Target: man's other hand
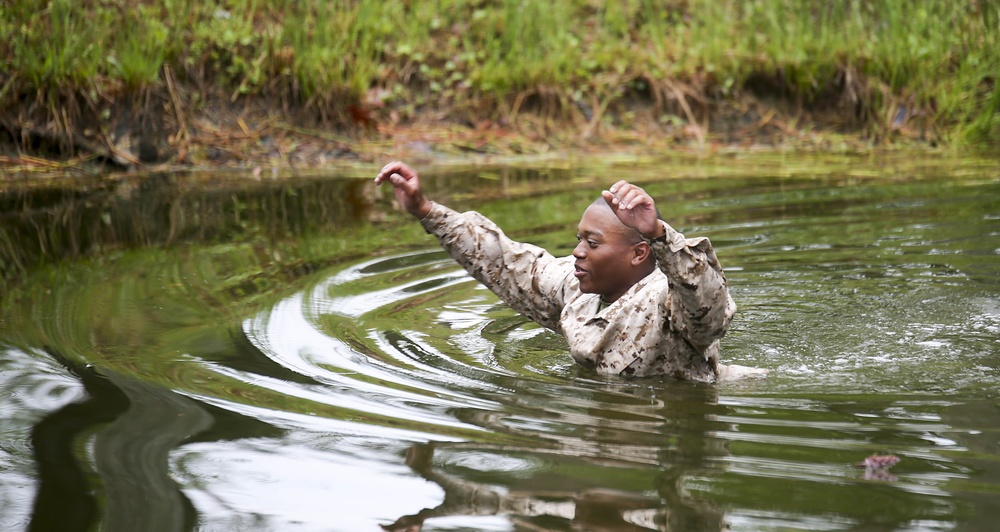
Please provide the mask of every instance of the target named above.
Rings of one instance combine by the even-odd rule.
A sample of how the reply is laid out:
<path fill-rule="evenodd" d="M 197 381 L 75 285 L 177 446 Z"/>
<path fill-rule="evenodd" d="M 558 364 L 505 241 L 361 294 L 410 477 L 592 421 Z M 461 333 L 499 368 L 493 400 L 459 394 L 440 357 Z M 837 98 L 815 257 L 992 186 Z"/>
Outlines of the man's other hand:
<path fill-rule="evenodd" d="M 417 172 L 404 163 L 396 160 L 383 167 L 376 177 L 374 181 L 377 186 L 388 180 L 393 186 L 396 199 L 405 210 L 418 219 L 422 219 L 427 216 L 431 209 L 431 203 L 423 195 L 421 183 Z"/>

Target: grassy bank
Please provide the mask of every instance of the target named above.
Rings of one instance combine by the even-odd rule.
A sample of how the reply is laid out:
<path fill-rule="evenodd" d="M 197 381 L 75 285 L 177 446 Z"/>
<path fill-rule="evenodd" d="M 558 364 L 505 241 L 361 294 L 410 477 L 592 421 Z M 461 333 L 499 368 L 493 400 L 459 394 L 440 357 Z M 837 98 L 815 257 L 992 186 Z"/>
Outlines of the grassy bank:
<path fill-rule="evenodd" d="M 260 0 L 48 0 L 7 0 L 0 17 L 0 116 L 8 137 L 23 148 L 57 139 L 74 146 L 115 145 L 107 139 L 124 121 L 153 123 L 174 156 L 199 134 L 192 118 L 226 106 L 273 116 L 275 111 L 293 124 L 329 131 L 390 135 L 395 128 L 420 122 L 455 123 L 471 128 L 500 127 L 549 138 L 551 142 L 573 142 L 617 131 L 635 131 L 693 142 L 735 142 L 768 128 L 786 136 L 809 130 L 853 134 L 876 146 L 900 137 L 953 145 L 996 143 L 1000 138 L 1000 1 L 845 0 L 809 1 L 779 0 L 639 0 L 604 2 L 589 0 L 411 0 L 407 2 Z M 256 127 L 237 121 L 244 134 Z"/>

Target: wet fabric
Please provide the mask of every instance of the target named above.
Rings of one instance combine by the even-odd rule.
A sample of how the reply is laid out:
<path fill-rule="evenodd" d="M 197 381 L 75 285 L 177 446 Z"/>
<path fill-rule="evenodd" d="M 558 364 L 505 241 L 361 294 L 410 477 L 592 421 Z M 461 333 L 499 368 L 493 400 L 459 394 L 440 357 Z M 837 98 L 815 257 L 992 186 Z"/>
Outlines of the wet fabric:
<path fill-rule="evenodd" d="M 600 295 L 583 293 L 574 274 L 574 256 L 556 258 L 541 247 L 511 240 L 491 220 L 476 212 L 461 213 L 434 203 L 431 212 L 420 222 L 427 232 L 437 237 L 444 249 L 473 277 L 484 284 L 507 304 L 540 324 L 565 336 L 572 356 L 578 363 L 592 367 L 601 373 L 634 376 L 666 375 L 687 380 L 714 381 L 720 377 L 720 340 L 728 329 L 737 306 L 730 297 L 723 271 L 708 238 L 688 239 L 661 220 L 667 237 L 651 244 L 658 268 L 634 285 L 619 299 L 601 309 Z"/>

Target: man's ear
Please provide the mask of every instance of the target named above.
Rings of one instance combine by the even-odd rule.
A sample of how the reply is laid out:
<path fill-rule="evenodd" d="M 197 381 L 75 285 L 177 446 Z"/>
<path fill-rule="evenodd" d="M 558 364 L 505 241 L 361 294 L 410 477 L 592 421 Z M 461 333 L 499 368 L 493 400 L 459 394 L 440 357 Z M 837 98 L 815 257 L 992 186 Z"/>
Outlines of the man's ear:
<path fill-rule="evenodd" d="M 634 266 L 638 266 L 645 262 L 648 259 L 652 252 L 650 245 L 645 242 L 641 242 L 634 245 L 630 263 Z"/>

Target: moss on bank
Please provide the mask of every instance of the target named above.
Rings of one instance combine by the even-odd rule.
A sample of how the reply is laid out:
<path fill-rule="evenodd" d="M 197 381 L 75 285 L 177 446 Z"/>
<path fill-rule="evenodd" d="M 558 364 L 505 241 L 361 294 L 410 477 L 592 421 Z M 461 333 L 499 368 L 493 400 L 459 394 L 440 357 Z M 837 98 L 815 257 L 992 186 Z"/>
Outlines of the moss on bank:
<path fill-rule="evenodd" d="M 610 143 L 646 145 L 727 143 L 746 144 L 803 143 L 817 147 L 840 141 L 876 147 L 903 140 L 954 145 L 996 144 L 1000 137 L 1000 86 L 1000 1 L 926 2 L 918 0 L 814 1 L 778 0 L 630 0 L 612 3 L 589 0 L 411 0 L 407 2 L 259 0 L 96 0 L 10 0 L 0 16 L 0 127 L 19 154 L 98 157 L 126 166 L 142 162 L 292 158 L 288 153 L 308 143 L 312 160 L 451 139 L 444 143 L 457 150 L 522 152 Z"/>

